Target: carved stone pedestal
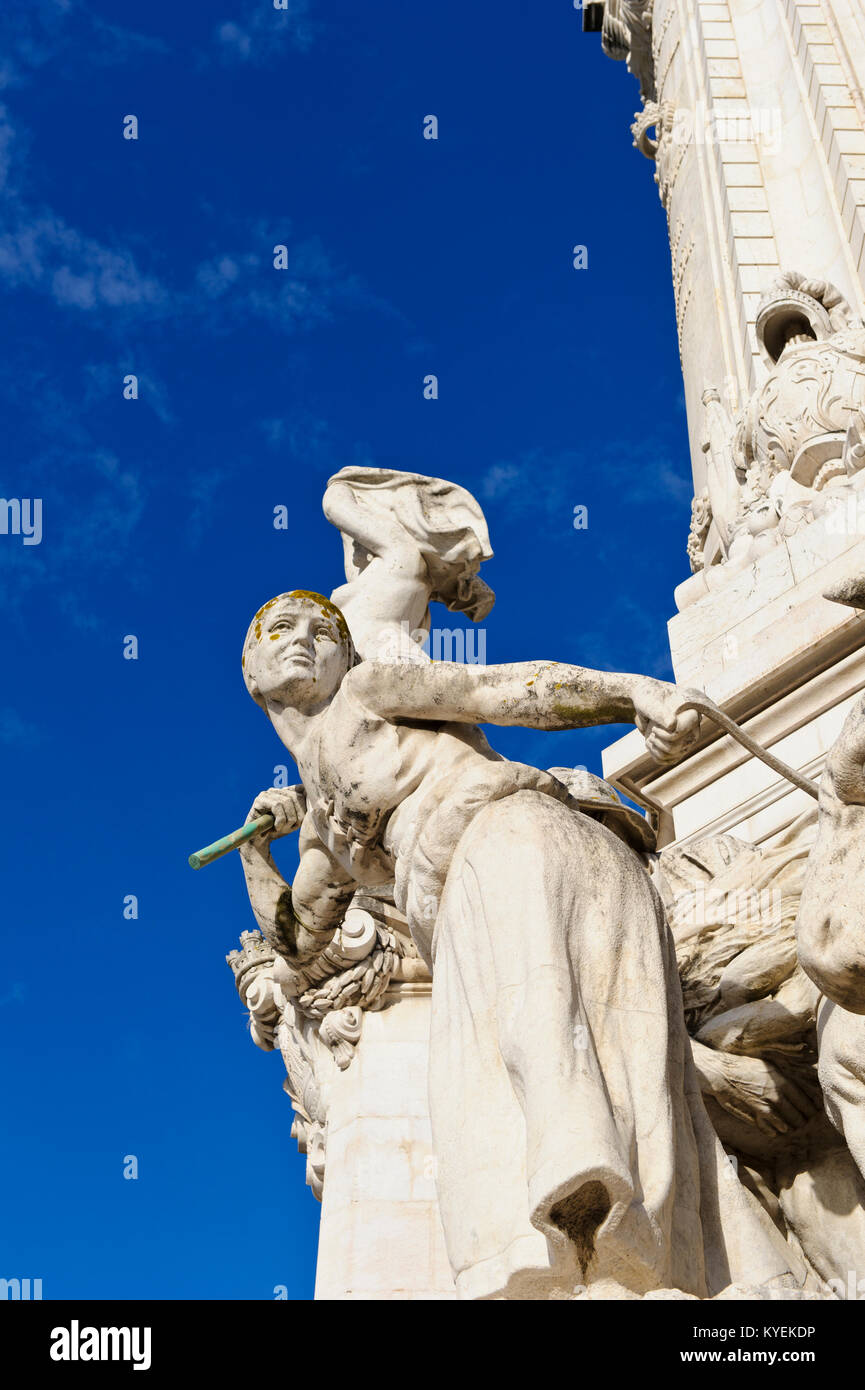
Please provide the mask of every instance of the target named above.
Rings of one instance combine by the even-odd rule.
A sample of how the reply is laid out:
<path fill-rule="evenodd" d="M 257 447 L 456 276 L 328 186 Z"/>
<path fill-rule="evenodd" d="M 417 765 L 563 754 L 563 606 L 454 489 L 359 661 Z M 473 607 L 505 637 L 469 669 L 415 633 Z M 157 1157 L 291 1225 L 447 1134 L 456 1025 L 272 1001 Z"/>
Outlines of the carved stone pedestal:
<path fill-rule="evenodd" d="M 327 1153 L 315 1295 L 316 1299 L 453 1299 L 455 1293 L 438 1211 L 427 1099 L 427 1065 L 431 984 L 427 981 L 393 985 L 387 992 L 384 1008 L 366 1016 L 355 1059 L 331 1086 L 328 1113 Z"/>

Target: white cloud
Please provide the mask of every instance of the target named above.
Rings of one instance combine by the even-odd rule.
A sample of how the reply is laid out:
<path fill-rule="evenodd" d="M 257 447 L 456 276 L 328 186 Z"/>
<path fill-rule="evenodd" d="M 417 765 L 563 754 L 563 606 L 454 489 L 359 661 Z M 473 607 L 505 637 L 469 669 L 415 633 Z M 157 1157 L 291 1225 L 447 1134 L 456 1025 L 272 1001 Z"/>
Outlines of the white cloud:
<path fill-rule="evenodd" d="M 359 279 L 338 265 L 316 237 L 287 243 L 288 267 L 277 271 L 273 265 L 273 247 L 278 242 L 261 223 L 256 223 L 246 231 L 250 242 L 259 246 L 261 250 L 221 253 L 207 259 L 197 269 L 192 307 L 205 314 L 214 327 L 225 327 L 238 320 L 254 318 L 266 321 L 285 332 L 329 321 L 338 306 L 364 306 L 388 313 L 388 308 L 368 292 Z"/>
<path fill-rule="evenodd" d="M 217 41 L 234 54 L 244 60 L 248 59 L 252 51 L 252 39 L 250 34 L 234 22 L 225 22 L 217 28 L 216 35 Z"/>
<path fill-rule="evenodd" d="M 540 448 L 527 451 L 513 459 L 494 463 L 484 472 L 479 485 L 479 497 L 499 506 L 501 514 L 523 513 L 555 515 L 569 514 L 574 504 L 588 499 L 577 495 L 579 480 L 586 477 L 590 471 L 603 479 L 608 495 L 620 497 L 623 505 L 645 507 L 666 502 L 684 506 L 690 500 L 693 491 L 686 434 L 676 421 L 674 428 L 681 431 L 680 461 L 677 465 L 673 460 L 675 449 L 667 439 L 642 437 L 636 449 L 617 439 L 599 448 L 593 448 L 590 456 L 578 449 L 551 451 Z"/>
<path fill-rule="evenodd" d="M 0 89 L 26 85 L 34 72 L 61 57 L 74 45 L 77 64 L 104 65 L 122 63 L 145 52 L 166 52 L 169 48 L 163 41 L 107 22 L 97 15 L 81 0 L 4 0 L 0 12 Z"/>
<path fill-rule="evenodd" d="M 238 61 L 244 63 L 265 63 L 278 56 L 288 47 L 305 53 L 312 46 L 315 28 L 309 17 L 309 0 L 286 0 L 286 8 L 275 9 L 271 0 L 257 0 L 256 4 L 247 8 L 240 21 L 226 20 L 217 25 L 214 34 L 219 57 L 224 61 Z"/>
<path fill-rule="evenodd" d="M 15 195 L 9 195 L 5 201 L 0 232 L 0 277 L 12 288 L 28 287 L 46 292 L 61 306 L 90 310 L 102 307 L 113 309 L 149 309 L 159 312 L 166 308 L 167 292 L 157 279 L 141 271 L 129 251 L 112 249 L 94 239 L 83 236 L 50 210 L 32 210 Z"/>
<path fill-rule="evenodd" d="M 131 317 L 151 319 L 203 317 L 216 332 L 242 319 L 257 318 L 285 332 L 329 320 L 339 304 L 393 313 L 389 306 L 377 300 L 357 278 L 338 266 L 316 237 L 289 243 L 289 269 L 273 269 L 273 248 L 277 239 L 262 221 L 245 224 L 246 249 L 215 254 L 200 264 L 186 288 L 168 287 L 154 274 L 141 267 L 129 247 L 110 245 L 81 233 L 53 209 L 33 205 L 24 187 L 27 139 L 14 129 L 6 109 L 0 104 L 0 284 L 14 290 L 29 289 L 46 295 L 64 310 L 100 316 L 108 329 L 119 332 Z M 287 222 L 279 231 L 283 239 L 290 234 Z"/>

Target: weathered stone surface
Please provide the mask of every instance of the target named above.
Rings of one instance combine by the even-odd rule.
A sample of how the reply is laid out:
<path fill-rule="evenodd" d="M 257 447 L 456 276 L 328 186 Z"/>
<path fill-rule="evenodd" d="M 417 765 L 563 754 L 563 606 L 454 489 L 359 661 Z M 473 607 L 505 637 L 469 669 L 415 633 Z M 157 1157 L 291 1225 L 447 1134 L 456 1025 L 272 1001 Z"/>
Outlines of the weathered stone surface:
<path fill-rule="evenodd" d="M 734 744 L 681 713 L 682 691 L 658 682 L 540 661 L 488 668 L 429 661 L 422 649 L 433 601 L 481 621 L 494 601 L 478 570 L 492 554 L 483 513 L 473 497 L 451 482 L 381 469 L 344 469 L 328 482 L 324 510 L 343 537 L 346 582 L 331 595 L 281 594 L 257 613 L 243 649 L 246 685 L 299 765 L 300 787 L 262 792 L 249 811 L 275 823 L 240 851 L 257 926 L 231 960 L 257 1045 L 282 1050 L 310 1185 L 324 1198 L 318 1296 L 347 1298 L 760 1299 L 860 1296 L 851 1272 L 865 1268 L 865 934 L 863 928 L 865 453 L 865 28 L 852 0 L 764 6 L 743 0 L 687 8 L 678 0 L 611 0 L 590 10 L 608 55 L 625 59 L 641 86 L 633 143 L 653 165 L 667 221 L 694 483 L 690 578 L 680 586 L 669 638 L 677 680 L 707 692 L 788 764 L 821 783 L 820 808 Z M 643 821 L 574 769 L 541 770 L 500 760 L 476 726 L 486 723 L 556 729 L 627 720 L 638 728 L 605 753 L 605 775 L 649 812 Z M 269 842 L 299 830 L 300 869 L 290 888 L 275 869 Z"/>
<path fill-rule="evenodd" d="M 253 619 L 244 646 L 244 680 L 301 770 L 302 786 L 261 793 L 248 814 L 273 816 L 273 827 L 240 848 L 251 902 L 261 933 L 246 971 L 234 960 L 259 1044 L 281 1046 L 314 1188 L 322 1190 L 329 1115 L 339 1071 L 352 1078 L 359 1127 L 351 1161 L 366 1161 L 375 1115 L 408 1121 L 398 1070 L 391 1095 L 365 1089 L 361 1011 L 388 1001 L 369 969 L 377 946 L 393 977 L 413 953 L 405 937 L 374 921 L 375 894 L 382 916 L 390 887 L 419 958 L 432 972 L 429 1084 L 437 1203 L 456 1291 L 465 1298 L 576 1298 L 582 1289 L 623 1289 L 622 1297 L 669 1289 L 711 1298 L 732 1283 L 808 1287 L 808 1265 L 731 1171 L 699 1096 L 666 917 L 645 868 L 652 835 L 601 786 L 558 768 L 556 776 L 499 758 L 476 727 L 480 723 L 563 729 L 631 717 L 639 723 L 652 754 L 664 764 L 682 756 L 699 733 L 697 715 L 679 711 L 686 693 L 658 681 L 545 662 L 482 668 L 413 660 L 360 661 L 343 614 L 327 599 L 300 590 L 268 602 Z M 289 888 L 270 855 L 270 841 L 300 828 L 300 869 Z M 392 622 L 402 622 L 398 589 L 380 588 Z M 371 1222 L 386 1223 L 372 1187 L 365 1202 Z M 397 1186 L 413 1202 L 412 1164 Z M 413 1205 L 404 1215 L 434 1236 Z M 356 1227 L 343 1202 L 336 1222 Z M 354 1273 L 345 1297 L 368 1284 Z"/>

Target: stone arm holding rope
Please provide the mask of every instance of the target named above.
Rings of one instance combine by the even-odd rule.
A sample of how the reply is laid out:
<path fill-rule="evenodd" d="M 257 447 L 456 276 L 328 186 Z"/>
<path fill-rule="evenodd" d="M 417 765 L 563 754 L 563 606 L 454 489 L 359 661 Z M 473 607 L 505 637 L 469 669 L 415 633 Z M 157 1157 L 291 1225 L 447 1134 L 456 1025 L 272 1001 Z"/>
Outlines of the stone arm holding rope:
<path fill-rule="evenodd" d="M 365 661 L 346 677 L 354 694 L 376 714 L 390 720 L 410 719 L 522 727 L 553 731 L 613 723 L 634 722 L 646 738 L 647 749 L 659 764 L 677 760 L 697 740 L 700 718 L 694 710 L 680 711 L 681 704 L 693 693 L 649 677 L 596 671 L 563 663 L 540 661 L 481 667 L 446 663 L 413 666 Z"/>

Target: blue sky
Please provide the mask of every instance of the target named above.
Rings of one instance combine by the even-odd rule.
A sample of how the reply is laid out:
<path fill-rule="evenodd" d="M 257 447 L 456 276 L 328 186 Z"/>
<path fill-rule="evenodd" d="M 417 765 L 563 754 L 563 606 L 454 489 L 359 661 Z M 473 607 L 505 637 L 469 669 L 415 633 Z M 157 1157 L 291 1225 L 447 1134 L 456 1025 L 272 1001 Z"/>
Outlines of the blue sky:
<path fill-rule="evenodd" d="M 305 1187 L 279 1057 L 253 1048 L 224 957 L 252 922 L 237 861 L 190 872 L 188 852 L 239 824 L 285 754 L 240 679 L 240 646 L 251 613 L 272 594 L 298 586 L 328 592 L 341 580 L 341 546 L 319 507 L 326 478 L 344 464 L 377 464 L 446 477 L 471 489 L 484 506 L 496 555 L 484 572 L 499 597 L 486 626 L 488 661 L 544 657 L 669 677 L 665 624 L 683 577 L 691 488 L 665 224 L 649 165 L 629 144 L 637 84 L 605 57 L 568 0 L 547 4 L 308 0 L 281 14 L 263 0 L 148 5 L 8 0 L 0 21 L 0 274 L 6 349 L 2 356 L 3 496 L 43 499 L 42 544 L 0 535 L 0 579 L 7 673 L 0 695 L 0 749 L 4 767 L 2 1036 L 5 1112 L 0 1276 L 42 1278 L 45 1297 L 271 1298 L 278 1283 L 299 1299 L 312 1297 L 319 1207 Z M 553 735 L 495 730 L 494 746 L 529 763 L 600 765 L 600 749 L 623 729 Z M 125 374 L 139 375 L 139 400 L 122 399 Z M 423 116 L 439 117 L 439 141 L 422 139 Z M 289 270 L 273 270 L 274 244 L 288 246 Z M 422 398 L 425 374 L 439 376 L 439 400 Z M 139 919 L 123 920 L 124 895 L 138 895 Z M 138 116 L 139 140 L 121 138 L 125 115 Z M 138 636 L 139 660 L 122 659 L 125 635 Z M 288 532 L 271 525 L 278 504 L 293 515 Z M 139 1180 L 123 1180 L 126 1154 L 138 1156 Z M 572 268 L 573 245 L 587 246 L 588 269 Z M 588 529 L 572 526 L 577 504 L 589 507 Z"/>

